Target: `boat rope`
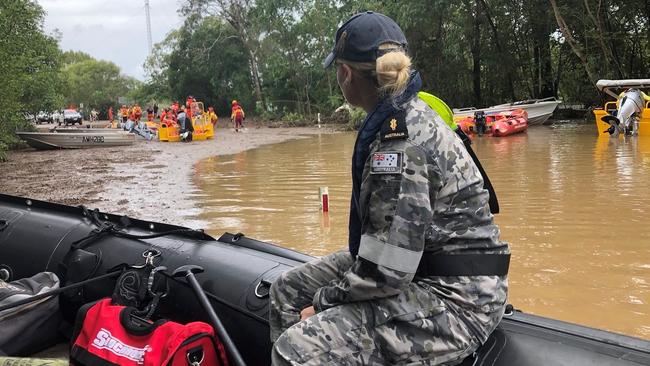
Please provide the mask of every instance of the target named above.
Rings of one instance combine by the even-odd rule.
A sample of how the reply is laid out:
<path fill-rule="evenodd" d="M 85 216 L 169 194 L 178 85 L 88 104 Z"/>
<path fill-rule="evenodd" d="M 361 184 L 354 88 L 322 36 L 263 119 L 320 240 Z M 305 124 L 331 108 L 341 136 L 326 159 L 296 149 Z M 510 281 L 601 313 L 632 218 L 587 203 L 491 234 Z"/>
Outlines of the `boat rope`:
<path fill-rule="evenodd" d="M 173 235 L 184 235 L 197 238 L 204 237 L 204 231 L 185 228 L 182 228 L 166 231 L 150 234 L 141 235 L 131 234 L 123 231 L 128 225 L 121 226 L 108 221 L 104 221 L 99 218 L 99 209 L 91 210 L 82 205 L 80 207 L 84 213 L 84 216 L 88 217 L 97 228 L 91 231 L 89 235 L 75 241 L 71 244 L 71 250 L 76 249 L 82 249 L 102 238 L 109 235 L 131 239 L 141 240 Z"/>

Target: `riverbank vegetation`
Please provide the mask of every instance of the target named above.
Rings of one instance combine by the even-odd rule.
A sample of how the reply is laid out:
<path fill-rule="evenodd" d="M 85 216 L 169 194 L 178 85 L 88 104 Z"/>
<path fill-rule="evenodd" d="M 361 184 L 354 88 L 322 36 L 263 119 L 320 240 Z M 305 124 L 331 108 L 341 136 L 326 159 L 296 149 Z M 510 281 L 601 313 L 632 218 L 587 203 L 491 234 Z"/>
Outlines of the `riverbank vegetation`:
<path fill-rule="evenodd" d="M 599 79 L 644 78 L 650 68 L 650 8 L 646 0 L 464 0 L 453 2 L 442 0 L 350 0 L 185 0 L 180 10 L 185 22 L 179 29 L 170 29 L 166 38 L 155 46 L 152 55 L 145 61 L 146 79 L 143 83 L 123 75 L 115 64 L 78 52 L 61 52 L 57 34 L 48 35 L 43 32 L 43 9 L 33 0 L 4 0 L 0 17 L 0 75 L 3 81 L 0 85 L 0 152 L 16 143 L 12 131 L 27 126 L 24 116 L 70 104 L 90 106 L 101 111 L 117 104 L 120 97 L 146 105 L 156 101 L 161 105 L 172 100 L 184 100 L 188 94 L 214 107 L 220 115 L 229 115 L 230 100 L 238 99 L 249 114 L 269 120 L 316 121 L 319 112 L 325 122 L 343 102 L 333 70 L 323 70 L 320 63 L 332 47 L 333 35 L 342 21 L 360 10 L 370 9 L 390 15 L 402 26 L 410 42 L 409 51 L 424 80 L 424 89 L 444 98 L 452 107 L 483 106 L 532 98 L 558 97 L 569 103 L 587 107 L 601 102 L 594 83 Z"/>
<path fill-rule="evenodd" d="M 181 10 L 186 22 L 156 47 L 156 51 L 148 61 L 149 83 L 155 83 L 160 91 L 179 98 L 189 93 L 218 107 L 221 112 L 226 111 L 230 99 L 235 98 L 265 114 L 280 117 L 290 112 L 311 118 L 317 113 L 329 114 L 343 102 L 332 70 L 322 70 L 321 62 L 332 47 L 333 35 L 342 21 L 361 9 L 374 9 L 395 18 L 407 35 L 416 67 L 423 75 L 424 89 L 442 97 L 453 107 L 482 106 L 532 98 L 558 97 L 573 104 L 588 106 L 601 102 L 594 83 L 599 79 L 645 78 L 650 65 L 650 8 L 644 0 L 568 0 L 564 1 L 508 0 L 463 0 L 456 2 L 437 0 L 389 1 L 356 0 L 343 2 L 336 0 L 189 0 Z"/>

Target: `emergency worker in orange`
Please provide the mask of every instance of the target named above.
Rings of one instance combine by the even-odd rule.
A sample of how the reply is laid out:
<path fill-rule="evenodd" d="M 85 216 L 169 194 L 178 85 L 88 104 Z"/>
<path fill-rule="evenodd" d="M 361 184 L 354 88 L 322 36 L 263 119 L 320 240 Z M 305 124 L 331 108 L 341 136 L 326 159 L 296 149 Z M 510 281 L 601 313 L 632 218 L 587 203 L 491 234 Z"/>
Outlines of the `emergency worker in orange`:
<path fill-rule="evenodd" d="M 134 121 L 139 122 L 142 116 L 142 110 L 140 106 L 136 103 L 133 108 L 133 111 L 132 111 L 135 118 Z"/>
<path fill-rule="evenodd" d="M 193 115 L 192 111 L 193 107 L 192 109 L 193 104 L 195 101 L 194 97 L 191 95 L 187 97 L 185 105 L 186 109 L 185 111 L 187 115 L 191 120 Z"/>
<path fill-rule="evenodd" d="M 231 121 L 233 121 L 235 126 L 235 131 L 238 133 L 239 129 L 243 128 L 243 122 L 245 119 L 245 114 L 243 108 L 238 104 L 237 100 L 233 100 L 232 102 L 231 117 Z"/>
<path fill-rule="evenodd" d="M 111 105 L 108 109 L 108 116 L 109 122 L 113 123 L 113 116 L 114 118 L 113 112 L 113 108 Z"/>
<path fill-rule="evenodd" d="M 122 105 L 122 106 L 120 109 L 120 114 L 122 123 L 126 123 L 127 119 L 128 121 L 129 113 L 129 109 L 126 105 Z"/>

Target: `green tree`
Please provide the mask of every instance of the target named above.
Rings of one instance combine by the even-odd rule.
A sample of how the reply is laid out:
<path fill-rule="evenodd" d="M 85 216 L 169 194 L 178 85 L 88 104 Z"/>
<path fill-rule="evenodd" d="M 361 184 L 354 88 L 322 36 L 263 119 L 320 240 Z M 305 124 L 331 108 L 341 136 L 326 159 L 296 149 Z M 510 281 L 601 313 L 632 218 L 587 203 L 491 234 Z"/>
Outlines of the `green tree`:
<path fill-rule="evenodd" d="M 42 27 L 44 13 L 42 9 L 35 1 L 25 0 L 3 0 L 0 10 L 0 76 L 0 99 L 2 103 L 0 110 L 0 160 L 4 159 L 6 149 L 16 145 L 19 141 L 13 132 L 18 129 L 30 129 L 29 124 L 25 117 L 26 112 L 32 114 L 40 110 L 48 110 L 58 103 L 60 98 L 57 94 L 58 76 L 60 51 L 55 38 L 44 33 Z"/>
<path fill-rule="evenodd" d="M 119 97 L 126 96 L 140 84 L 136 79 L 122 75 L 118 66 L 111 62 L 92 59 L 94 58 L 80 58 L 65 66 L 62 71 L 62 77 L 65 83 L 64 92 L 64 103 L 68 106 L 79 106 L 83 104 L 85 110 L 90 110 L 92 107 L 105 112 L 109 106 L 115 106 Z"/>

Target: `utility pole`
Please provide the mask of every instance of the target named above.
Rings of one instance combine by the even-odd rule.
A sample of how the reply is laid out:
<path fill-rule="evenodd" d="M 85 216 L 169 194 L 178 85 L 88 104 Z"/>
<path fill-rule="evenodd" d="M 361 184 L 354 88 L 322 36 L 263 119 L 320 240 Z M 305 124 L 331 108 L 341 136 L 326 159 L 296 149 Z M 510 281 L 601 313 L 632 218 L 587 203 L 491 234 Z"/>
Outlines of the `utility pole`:
<path fill-rule="evenodd" d="M 152 52 L 152 35 L 151 26 L 150 15 L 149 0 L 145 0 L 145 7 L 146 19 L 147 33 L 148 49 L 150 55 Z"/>

